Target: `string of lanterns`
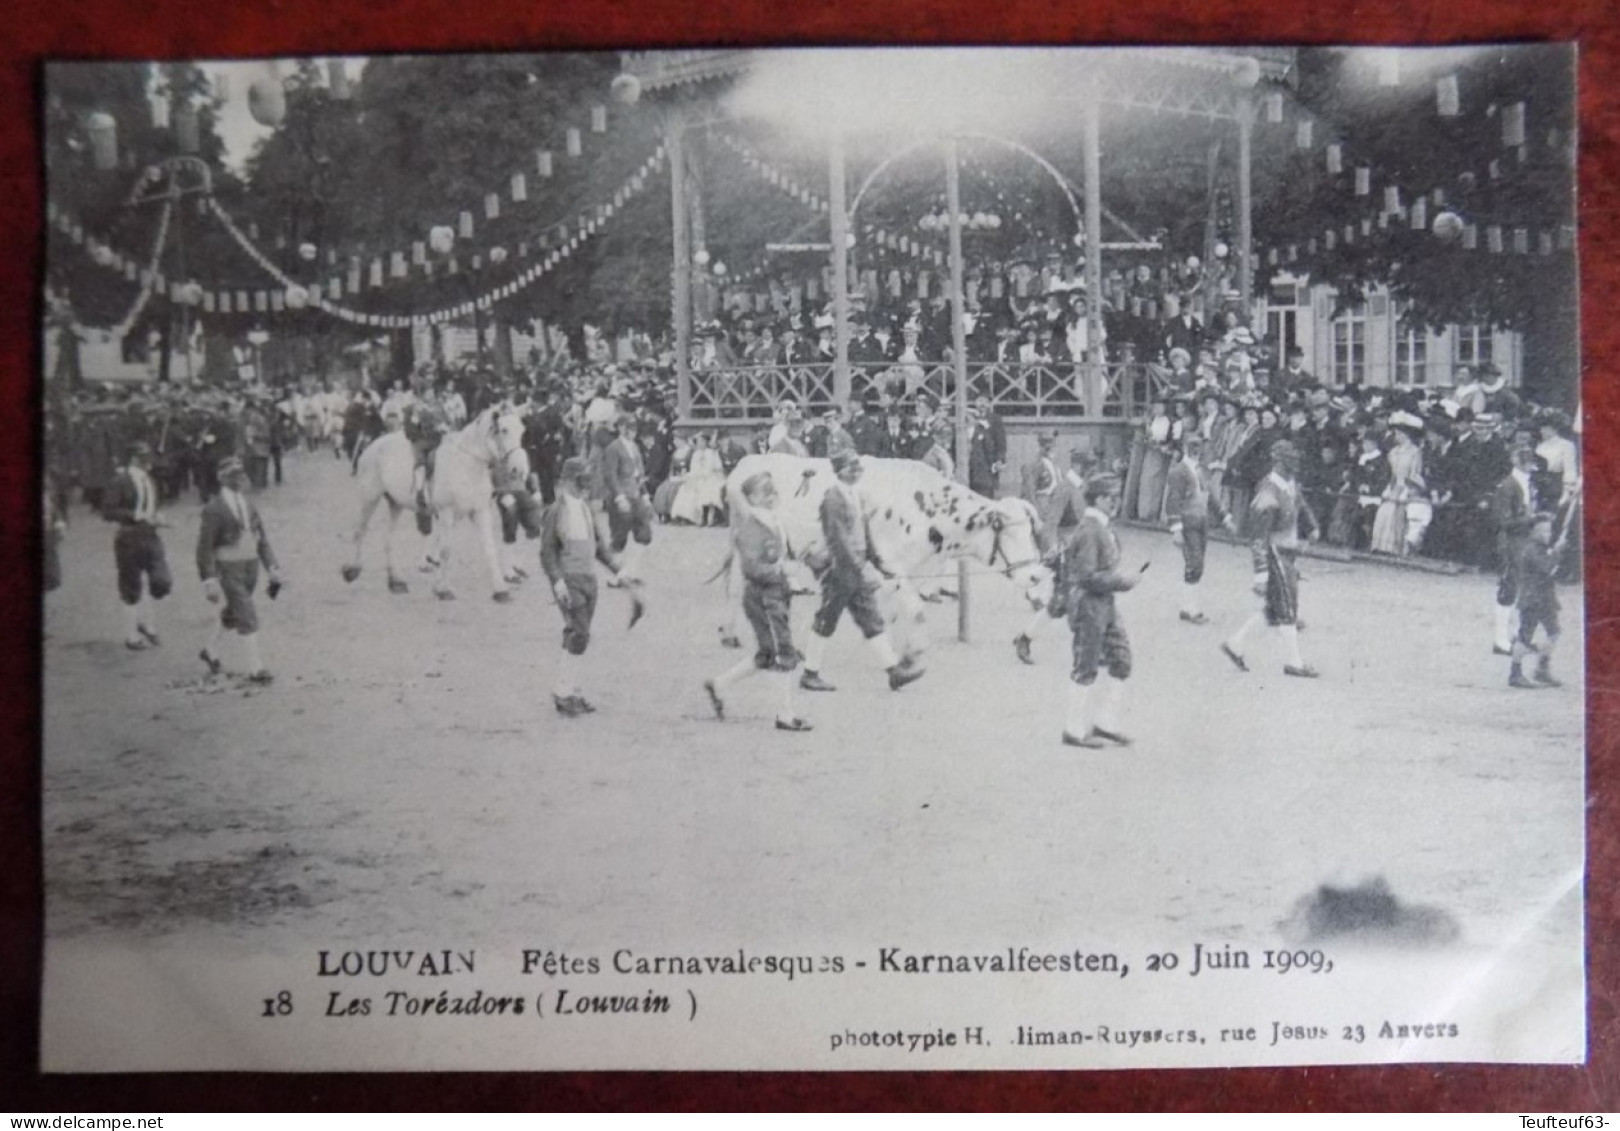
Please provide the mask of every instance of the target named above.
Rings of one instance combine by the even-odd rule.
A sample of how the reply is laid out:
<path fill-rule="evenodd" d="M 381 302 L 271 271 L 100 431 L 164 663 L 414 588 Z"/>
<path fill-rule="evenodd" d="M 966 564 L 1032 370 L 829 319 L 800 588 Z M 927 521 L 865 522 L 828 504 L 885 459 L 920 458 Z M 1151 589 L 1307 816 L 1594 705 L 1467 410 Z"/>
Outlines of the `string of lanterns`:
<path fill-rule="evenodd" d="M 1576 234 L 1573 224 L 1561 224 L 1551 229 L 1534 230 L 1530 225 L 1485 224 L 1483 242 L 1479 226 L 1448 205 L 1448 192 L 1439 186 L 1414 197 L 1409 205 L 1402 204 L 1403 185 L 1391 180 L 1382 186 L 1380 206 L 1341 226 L 1331 225 L 1302 242 L 1306 258 L 1374 237 L 1375 231 L 1388 231 L 1398 219 L 1415 231 L 1430 231 L 1443 242 L 1471 251 L 1482 247 L 1490 254 L 1531 254 L 1532 242 L 1542 256 L 1573 248 Z M 1288 104 L 1300 115 L 1294 121 L 1295 147 L 1301 150 L 1315 149 L 1317 116 L 1279 90 L 1271 90 L 1257 101 L 1257 118 L 1270 126 L 1286 125 Z M 1322 146 L 1326 173 L 1338 178 L 1351 168 L 1349 183 L 1355 196 L 1373 199 L 1374 163 L 1348 151 L 1344 141 L 1335 138 Z M 1486 108 L 1486 117 L 1501 115 L 1501 146 L 1513 152 L 1517 166 L 1527 165 L 1530 154 L 1526 102 L 1519 101 L 1500 107 L 1493 103 Z M 1459 79 L 1453 72 L 1436 80 L 1436 112 L 1445 119 L 1462 115 Z M 1264 245 L 1265 261 L 1272 266 L 1297 263 L 1301 256 L 1301 241 Z M 1380 60 L 1379 85 L 1399 85 L 1399 56 L 1391 51 Z M 1550 129 L 1545 144 L 1556 155 L 1574 154 L 1561 130 Z M 1485 179 L 1499 183 L 1509 175 L 1502 157 L 1486 162 Z M 1482 181 L 1478 170 L 1466 169 L 1455 180 L 1466 191 Z M 1258 266 L 1262 255 L 1257 248 L 1253 263 Z"/>
<path fill-rule="evenodd" d="M 47 204 L 47 221 L 76 245 L 85 247 L 93 262 L 107 270 L 123 275 L 128 281 L 140 283 L 140 288 L 129 311 L 110 332 L 119 336 L 128 334 L 147 306 L 154 290 L 168 290 L 169 284 L 159 265 L 166 241 L 173 208 L 173 202 L 165 202 L 161 211 L 152 247 L 144 266 L 139 261 L 89 236 L 80 224 L 65 211 L 53 204 Z M 75 330 L 84 329 L 75 322 Z"/>
<path fill-rule="evenodd" d="M 523 291 L 553 270 L 596 234 L 645 188 L 647 177 L 664 166 L 667 155 L 662 144 L 608 199 L 580 219 L 578 228 L 542 258 L 519 273 L 516 278 L 494 287 L 478 297 L 427 312 L 404 314 L 380 314 L 353 309 L 336 301 L 344 291 L 335 278 L 325 291 L 318 285 L 305 286 L 291 277 L 266 255 L 215 200 L 208 201 L 210 211 L 248 256 L 283 287 L 282 291 L 254 291 L 253 311 L 314 308 L 336 318 L 360 325 L 388 328 L 414 327 L 444 322 L 492 308 L 495 303 Z M 203 309 L 225 313 L 246 311 L 248 292 L 236 291 L 235 302 L 229 291 L 204 295 Z M 374 259 L 369 277 L 373 289 L 383 287 L 382 259 Z M 510 257 L 503 247 L 489 250 L 490 263 L 501 264 Z M 441 238 L 434 241 L 435 251 L 452 246 Z M 351 264 L 350 283 L 358 281 L 358 265 Z M 350 294 L 361 289 L 356 285 L 349 286 Z M 528 255 L 528 245 L 524 243 L 521 254 Z M 395 253 L 397 266 L 401 253 Z"/>
<path fill-rule="evenodd" d="M 167 292 L 172 302 L 199 307 L 206 313 L 268 313 L 313 308 L 352 324 L 392 328 L 443 322 L 493 307 L 494 303 L 528 288 L 566 259 L 645 189 L 648 177 L 664 167 L 668 155 L 661 144 L 607 200 L 583 214 L 571 235 L 567 223 L 554 226 L 562 233 L 558 245 L 516 277 L 471 300 L 427 312 L 404 315 L 376 314 L 341 305 L 342 285 L 334 278 L 327 288 L 299 283 L 270 258 L 212 196 L 204 206 L 255 264 L 279 284 L 280 289 L 210 290 L 195 282 L 170 282 L 159 268 L 168 233 L 173 204 L 165 201 L 147 267 L 143 268 L 133 258 L 93 238 L 65 210 L 50 202 L 47 206 L 48 221 L 76 244 L 87 247 L 93 262 L 143 284 L 135 305 L 115 332 L 126 335 L 145 308 L 154 289 Z M 374 260 L 369 278 L 373 288 L 383 287 L 382 259 Z M 488 252 L 490 264 L 498 265 L 510 258 L 505 248 L 495 247 Z M 349 293 L 360 292 L 358 261 L 352 261 Z M 317 249 L 307 243 L 299 248 L 300 258 L 314 260 Z M 526 257 L 531 250 L 526 242 L 520 245 L 520 254 Z M 435 250 L 449 245 L 435 243 Z M 481 261 L 474 256 L 475 270 Z"/>

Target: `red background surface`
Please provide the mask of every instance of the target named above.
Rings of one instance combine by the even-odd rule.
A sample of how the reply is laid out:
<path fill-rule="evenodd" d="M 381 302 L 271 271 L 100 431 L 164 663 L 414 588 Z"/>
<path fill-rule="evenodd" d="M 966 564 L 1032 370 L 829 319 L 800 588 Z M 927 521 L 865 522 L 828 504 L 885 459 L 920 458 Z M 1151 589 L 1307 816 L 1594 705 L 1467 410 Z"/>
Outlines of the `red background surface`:
<path fill-rule="evenodd" d="M 0 577 L 0 688 L 0 953 L 0 1109 L 42 1113 L 267 1109 L 673 1109 L 1470 1110 L 1572 1112 L 1620 1109 L 1620 956 L 1616 944 L 1620 856 L 1615 757 L 1620 735 L 1620 499 L 1620 388 L 1612 379 L 1620 354 L 1620 6 L 1613 0 L 1482 0 L 1445 4 L 1395 0 L 1329 5 L 1283 0 L 941 0 L 778 3 L 771 0 L 583 0 L 574 4 L 374 0 L 363 7 L 317 0 L 206 4 L 185 0 L 56 0 L 13 6 L 0 37 L 0 199 L 8 206 L 0 240 L 0 552 L 8 568 Z M 625 1073 L 42 1076 L 37 1072 L 42 913 L 40 829 L 37 426 L 38 318 L 43 219 L 37 129 L 42 61 L 49 58 L 168 58 L 457 50 L 793 44 L 1354 43 L 1426 43 L 1551 39 L 1580 41 L 1582 310 L 1585 383 L 1589 760 L 1588 853 L 1589 1063 L 1567 1068 L 1444 1066 L 1251 1070 L 846 1074 Z"/>

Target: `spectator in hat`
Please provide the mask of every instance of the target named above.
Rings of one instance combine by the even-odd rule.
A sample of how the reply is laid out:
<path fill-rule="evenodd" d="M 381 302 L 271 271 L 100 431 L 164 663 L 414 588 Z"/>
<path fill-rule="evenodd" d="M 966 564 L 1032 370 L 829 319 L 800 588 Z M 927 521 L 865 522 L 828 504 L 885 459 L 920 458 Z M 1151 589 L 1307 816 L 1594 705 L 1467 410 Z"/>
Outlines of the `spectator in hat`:
<path fill-rule="evenodd" d="M 1157 522 L 1161 516 L 1168 470 L 1172 461 L 1169 446 L 1172 439 L 1173 422 L 1168 410 L 1168 401 L 1161 396 L 1154 396 L 1137 438 L 1141 453 L 1141 463 L 1134 506 L 1129 512 L 1129 516 L 1145 522 Z"/>
<path fill-rule="evenodd" d="M 1414 552 L 1421 540 L 1432 511 L 1427 502 L 1427 483 L 1424 475 L 1422 439 L 1423 425 L 1420 417 L 1401 409 L 1391 414 L 1393 444 L 1386 456 L 1390 474 L 1372 528 L 1370 549 L 1374 552 L 1405 556 Z"/>
<path fill-rule="evenodd" d="M 159 493 L 151 475 L 152 449 L 145 441 L 135 441 L 129 448 L 126 466 L 116 474 L 102 499 L 102 515 L 120 527 L 113 541 L 118 593 L 125 613 L 124 643 L 127 648 L 136 652 L 161 643 L 157 627 L 156 604 L 168 595 L 174 585 L 159 531 L 170 524 L 159 514 Z"/>
<path fill-rule="evenodd" d="M 246 494 L 248 479 L 242 460 L 230 456 L 219 465 L 220 492 L 203 507 L 196 554 L 197 565 L 208 602 L 221 605 L 220 616 L 199 655 L 212 676 L 224 670 L 218 651 L 223 633 L 234 630 L 241 642 L 248 681 L 267 685 L 273 678 L 264 665 L 258 643 L 259 621 L 254 599 L 261 564 L 267 574 L 269 595 L 273 598 L 282 586 L 278 564 L 259 512 Z"/>

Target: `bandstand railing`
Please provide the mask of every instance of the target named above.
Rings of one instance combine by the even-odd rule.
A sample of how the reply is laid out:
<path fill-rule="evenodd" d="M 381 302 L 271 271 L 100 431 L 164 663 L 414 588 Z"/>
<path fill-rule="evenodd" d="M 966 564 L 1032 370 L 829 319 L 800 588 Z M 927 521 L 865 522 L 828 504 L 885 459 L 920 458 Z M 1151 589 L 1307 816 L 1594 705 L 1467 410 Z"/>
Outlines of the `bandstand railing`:
<path fill-rule="evenodd" d="M 1129 421 L 1139 419 L 1152 399 L 1171 391 L 1168 369 L 1138 362 L 1065 363 L 968 362 L 967 371 L 969 399 L 987 398 L 995 411 L 1005 419 L 1037 421 L 1100 420 Z M 689 423 L 768 424 L 781 401 L 792 400 L 808 413 L 819 414 L 836 405 L 835 366 L 829 362 L 801 364 L 730 366 L 692 370 Z M 901 400 L 924 393 L 947 405 L 955 395 L 955 371 L 948 362 L 851 364 L 850 399 L 859 405 L 874 386 Z"/>

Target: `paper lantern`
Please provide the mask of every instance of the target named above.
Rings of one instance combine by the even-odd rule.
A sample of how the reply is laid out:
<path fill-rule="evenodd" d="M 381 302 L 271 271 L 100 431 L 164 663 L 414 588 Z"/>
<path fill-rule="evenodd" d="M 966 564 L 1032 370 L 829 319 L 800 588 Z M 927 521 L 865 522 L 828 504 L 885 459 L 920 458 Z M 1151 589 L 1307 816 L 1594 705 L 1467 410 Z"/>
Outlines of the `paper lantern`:
<path fill-rule="evenodd" d="M 580 130 L 576 127 L 568 127 L 566 134 L 566 152 L 569 157 L 579 157 L 582 153 L 582 138 Z"/>
<path fill-rule="evenodd" d="M 1502 119 L 1502 144 L 1506 147 L 1515 147 L 1524 145 L 1526 136 L 1525 115 L 1525 103 L 1521 101 L 1510 105 L 1505 109 Z"/>
<path fill-rule="evenodd" d="M 1448 75 L 1438 80 L 1436 86 L 1438 114 L 1443 117 L 1457 117 L 1460 112 L 1460 97 L 1457 75 Z"/>
<path fill-rule="evenodd" d="M 260 125 L 273 128 L 281 124 L 285 117 L 286 109 L 284 88 L 281 79 L 273 73 L 268 73 L 252 81 L 248 90 L 248 103 L 251 116 Z"/>
<path fill-rule="evenodd" d="M 1370 194 L 1370 183 L 1371 171 L 1369 167 L 1359 165 L 1354 171 L 1354 190 L 1356 195 L 1365 196 Z"/>
<path fill-rule="evenodd" d="M 1503 229 L 1498 225 L 1489 225 L 1486 230 L 1488 251 L 1494 254 L 1502 253 L 1504 249 Z"/>
<path fill-rule="evenodd" d="M 1515 228 L 1513 234 L 1513 251 L 1518 254 L 1527 254 L 1529 250 L 1529 231 L 1525 228 Z"/>
<path fill-rule="evenodd" d="M 453 246 L 456 238 L 454 230 L 450 226 L 443 225 L 433 227 L 429 234 L 429 245 L 435 254 L 444 255 L 449 253 Z"/>
<path fill-rule="evenodd" d="M 594 105 L 591 110 L 591 132 L 600 134 L 606 132 L 608 120 L 606 105 Z"/>
<path fill-rule="evenodd" d="M 1223 242 L 1218 242 L 1214 245 L 1213 252 L 1216 257 L 1224 259 L 1229 253 L 1229 246 Z"/>
<path fill-rule="evenodd" d="M 545 178 L 551 177 L 553 173 L 553 154 L 548 150 L 536 150 L 536 157 L 537 172 L 540 177 Z"/>
<path fill-rule="evenodd" d="M 304 309 L 309 303 L 310 299 L 309 292 L 302 287 L 295 286 L 287 289 L 284 300 L 287 308 L 295 311 Z"/>
<path fill-rule="evenodd" d="M 1244 57 L 1233 70 L 1231 76 L 1234 85 L 1244 89 L 1254 88 L 1259 82 L 1261 77 L 1261 70 L 1258 60 L 1252 57 Z"/>
<path fill-rule="evenodd" d="M 493 220 L 499 218 L 499 199 L 498 194 L 493 193 L 489 193 L 485 195 L 484 208 L 486 219 Z"/>
<path fill-rule="evenodd" d="M 1477 226 L 1471 224 L 1465 225 L 1462 235 L 1462 247 L 1467 250 L 1473 250 L 1477 248 L 1478 238 Z"/>
<path fill-rule="evenodd" d="M 1270 124 L 1279 124 L 1283 121 L 1284 113 L 1283 95 L 1279 92 L 1271 92 L 1264 98 L 1266 119 Z"/>
<path fill-rule="evenodd" d="M 1309 119 L 1302 119 L 1296 126 L 1296 147 L 1302 149 L 1310 149 L 1313 143 L 1313 122 Z"/>
<path fill-rule="evenodd" d="M 489 254 L 490 261 L 495 264 L 500 264 L 506 261 L 508 254 L 507 250 L 503 247 L 498 246 L 492 249 Z"/>
<path fill-rule="evenodd" d="M 1428 227 L 1427 212 L 1427 198 L 1419 197 L 1412 204 L 1410 210 L 1410 225 L 1412 229 L 1421 231 Z"/>
<path fill-rule="evenodd" d="M 1342 146 L 1334 142 L 1325 148 L 1327 172 L 1336 176 L 1342 172 Z"/>
<path fill-rule="evenodd" d="M 177 145 L 181 152 L 194 155 L 199 150 L 199 131 L 198 114 L 196 108 L 187 102 L 174 109 L 173 122 L 173 130 Z"/>
<path fill-rule="evenodd" d="M 89 136 L 94 164 L 98 170 L 106 171 L 115 169 L 118 163 L 117 144 L 117 123 L 115 118 L 107 113 L 98 111 L 90 114 L 86 120 L 86 131 Z"/>
<path fill-rule="evenodd" d="M 474 233 L 473 222 L 473 218 L 470 211 L 462 211 L 459 216 L 459 236 L 463 239 L 471 239 Z"/>
<path fill-rule="evenodd" d="M 526 177 L 521 173 L 516 173 L 511 177 L 510 192 L 511 197 L 514 202 L 525 202 L 527 198 Z"/>
<path fill-rule="evenodd" d="M 639 101 L 641 94 L 641 82 L 636 76 L 626 73 L 621 73 L 612 80 L 610 91 L 614 99 L 622 105 L 632 105 Z"/>
<path fill-rule="evenodd" d="M 350 98 L 352 93 L 345 66 L 344 61 L 340 59 L 330 59 L 328 63 L 328 85 L 333 98 L 342 101 L 346 101 Z"/>
<path fill-rule="evenodd" d="M 404 278 L 408 272 L 405 254 L 400 251 L 393 251 L 390 257 L 390 274 L 395 278 Z"/>

